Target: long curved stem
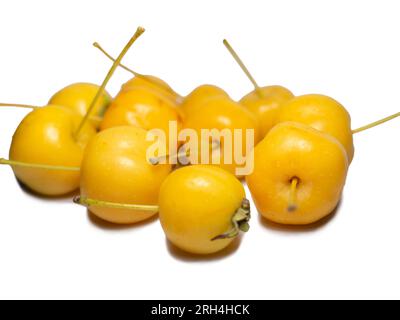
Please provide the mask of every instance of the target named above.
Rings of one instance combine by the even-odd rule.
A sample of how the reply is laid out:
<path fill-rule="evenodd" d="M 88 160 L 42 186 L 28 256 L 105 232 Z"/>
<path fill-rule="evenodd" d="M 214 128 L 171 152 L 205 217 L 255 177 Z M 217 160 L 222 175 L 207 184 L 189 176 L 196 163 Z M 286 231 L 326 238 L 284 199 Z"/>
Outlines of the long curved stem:
<path fill-rule="evenodd" d="M 114 62 L 115 62 L 116 59 L 109 54 L 98 42 L 94 42 L 93 45 L 93 46 L 99 50 L 109 59 Z M 121 63 L 120 62 L 119 67 L 138 77 L 145 77 L 145 75 L 139 73 L 133 70 Z"/>
<path fill-rule="evenodd" d="M 178 151 L 176 154 L 171 155 L 167 154 L 156 157 L 153 157 L 149 158 L 149 162 L 153 165 L 157 165 L 161 163 L 161 162 L 165 160 L 169 160 L 169 163 L 171 163 L 179 160 L 183 158 L 188 158 L 190 155 L 190 150 L 186 150 L 183 145 Z M 221 147 L 220 141 L 216 140 L 213 140 L 210 147 L 210 151 L 212 152 L 216 150 Z"/>
<path fill-rule="evenodd" d="M 394 114 L 384 118 L 371 123 L 358 128 L 353 130 L 352 131 L 353 134 L 361 132 L 369 129 L 382 124 L 396 118 L 400 116 L 400 112 Z"/>
<path fill-rule="evenodd" d="M 116 69 L 125 55 L 136 40 L 144 33 L 145 29 L 141 27 L 138 27 L 135 33 L 125 46 L 111 67 L 98 91 L 97 92 L 95 97 L 91 103 L 88 109 L 86 114 L 80 123 L 76 132 L 75 133 L 75 139 L 77 139 L 81 130 L 88 119 L 94 107 L 104 91 L 106 86 L 111 78 Z"/>
<path fill-rule="evenodd" d="M 42 107 L 36 106 L 25 104 L 8 103 L 0 103 L 0 107 L 14 107 L 30 109 L 35 109 L 40 108 Z"/>
<path fill-rule="evenodd" d="M 169 154 L 164 155 L 156 157 L 153 157 L 149 158 L 149 162 L 153 165 L 157 165 L 164 161 L 165 160 L 169 160 L 170 163 L 174 161 L 176 161 L 182 158 L 183 157 L 188 157 L 189 154 L 188 151 L 184 150 L 182 151 L 180 151 L 176 154 L 170 156 Z"/>
<path fill-rule="evenodd" d="M 139 73 L 120 63 L 119 65 L 120 67 L 134 75 L 134 76 L 142 79 L 148 82 L 157 86 L 160 84 L 156 82 L 152 79 L 152 78 L 140 73 Z M 110 60 L 115 62 L 116 59 L 111 56 L 98 42 L 95 42 L 94 41 L 93 46 L 98 49 Z"/>
<path fill-rule="evenodd" d="M 223 43 L 234 59 L 240 67 L 247 77 L 250 80 L 259 96 L 262 97 L 262 92 L 260 87 L 246 66 L 239 56 L 233 48 L 228 41 L 229 40 L 223 39 Z"/>
<path fill-rule="evenodd" d="M 25 104 L 11 103 L 0 103 L 0 107 L 14 107 L 19 108 L 30 109 L 34 110 L 37 109 L 44 108 L 44 106 L 37 106 Z M 89 119 L 95 121 L 100 122 L 102 121 L 102 117 L 94 115 L 92 116 L 90 116 Z"/>
<path fill-rule="evenodd" d="M 100 200 L 87 198 L 87 197 L 80 196 L 76 196 L 73 200 L 74 203 L 82 205 L 88 207 L 94 206 L 110 208 L 136 210 L 154 212 L 158 212 L 159 208 L 157 205 L 146 205 L 132 204 L 118 203 Z"/>
<path fill-rule="evenodd" d="M 0 158 L 0 164 L 4 165 L 17 166 L 21 167 L 34 168 L 52 170 L 73 171 L 80 171 L 80 167 L 74 167 L 54 165 L 40 164 L 23 162 L 21 161 L 9 160 L 2 158 Z"/>

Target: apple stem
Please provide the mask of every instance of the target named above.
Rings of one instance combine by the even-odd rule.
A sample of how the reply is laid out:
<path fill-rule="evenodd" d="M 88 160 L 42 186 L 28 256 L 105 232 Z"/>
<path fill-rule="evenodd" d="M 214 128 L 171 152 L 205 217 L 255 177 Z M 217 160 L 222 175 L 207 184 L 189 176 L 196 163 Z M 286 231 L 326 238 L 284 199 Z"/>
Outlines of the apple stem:
<path fill-rule="evenodd" d="M 17 166 L 21 167 L 34 168 L 52 170 L 73 171 L 80 171 L 80 167 L 65 166 L 53 165 L 40 164 L 23 162 L 19 161 L 12 160 L 8 160 L 3 158 L 0 158 L 0 164 L 4 165 Z"/>
<path fill-rule="evenodd" d="M 259 96 L 262 98 L 263 96 L 262 92 L 260 87 L 254 78 L 251 74 L 248 69 L 239 56 L 233 48 L 228 41 L 229 40 L 223 39 L 223 43 L 234 59 L 240 67 L 247 77 L 250 80 Z"/>
<path fill-rule="evenodd" d="M 118 209 L 122 209 L 137 210 L 153 212 L 158 212 L 159 208 L 157 205 L 149 205 L 129 204 L 112 202 L 100 200 L 92 199 L 86 197 L 80 196 L 76 196 L 73 200 L 74 203 L 90 208 L 92 206 L 111 208 Z"/>
<path fill-rule="evenodd" d="M 30 109 L 35 109 L 40 108 L 39 106 L 35 106 L 26 104 L 7 103 L 0 103 L 0 107 L 14 107 Z"/>
<path fill-rule="evenodd" d="M 170 156 L 169 154 L 164 155 L 156 157 L 153 157 L 149 158 L 149 162 L 153 165 L 157 165 L 160 164 L 161 161 L 168 159 L 171 161 L 172 160 L 178 160 L 182 158 L 183 157 L 188 157 L 189 155 L 188 150 L 182 150 L 175 154 Z"/>
<path fill-rule="evenodd" d="M 25 104 L 7 103 L 0 103 L 0 107 L 13 107 L 29 109 L 33 109 L 33 110 L 37 109 L 44 108 L 43 106 L 37 106 Z M 102 121 L 102 117 L 94 115 L 89 117 L 92 120 L 100 123 Z"/>
<path fill-rule="evenodd" d="M 135 33 L 125 46 L 111 67 L 98 91 L 97 91 L 96 95 L 92 101 L 84 117 L 81 121 L 75 133 L 75 139 L 77 139 L 81 130 L 88 119 L 94 107 L 101 96 L 104 92 L 105 88 L 112 76 L 118 66 L 125 55 L 136 40 L 144 33 L 145 29 L 141 27 L 138 27 Z"/>
<path fill-rule="evenodd" d="M 156 82 L 147 76 L 143 74 L 137 72 L 133 70 L 121 63 L 119 63 L 119 65 L 120 67 L 134 75 L 134 76 L 142 79 L 150 83 L 158 85 Z M 110 55 L 98 42 L 94 42 L 93 45 L 94 47 L 98 49 L 110 60 L 115 62 L 115 58 Z"/>
<path fill-rule="evenodd" d="M 183 157 L 187 158 L 191 155 L 190 154 L 189 150 L 185 150 L 183 145 L 176 154 L 172 155 L 167 154 L 156 157 L 149 158 L 149 162 L 153 165 L 158 165 L 161 161 L 166 159 L 173 160 L 178 160 L 182 158 Z M 210 147 L 211 151 L 213 151 L 219 148 L 220 148 L 220 142 L 217 140 L 213 140 Z"/>
<path fill-rule="evenodd" d="M 361 132 L 374 127 L 380 125 L 384 123 L 400 116 L 400 112 L 394 114 L 379 120 L 363 126 L 359 128 L 352 130 L 352 132 L 353 134 Z"/>
<path fill-rule="evenodd" d="M 94 42 L 93 45 L 94 47 L 98 49 L 109 59 L 114 62 L 115 62 L 116 59 L 111 56 L 98 42 Z M 134 75 L 134 76 L 146 78 L 146 76 L 137 72 L 133 70 L 121 63 L 120 62 L 119 67 L 120 67 Z"/>
<path fill-rule="evenodd" d="M 299 180 L 299 179 L 295 177 L 290 180 L 291 184 L 289 200 L 287 211 L 292 212 L 296 210 L 297 210 L 297 188 Z"/>
<path fill-rule="evenodd" d="M 213 241 L 223 239 L 229 239 L 237 237 L 239 235 L 240 231 L 244 232 L 248 231 L 250 227 L 249 225 L 249 221 L 251 217 L 250 210 L 250 204 L 249 200 L 245 198 L 242 201 L 241 205 L 235 212 L 232 217 L 232 223 L 233 227 L 227 232 L 223 234 L 216 236 L 210 240 Z"/>

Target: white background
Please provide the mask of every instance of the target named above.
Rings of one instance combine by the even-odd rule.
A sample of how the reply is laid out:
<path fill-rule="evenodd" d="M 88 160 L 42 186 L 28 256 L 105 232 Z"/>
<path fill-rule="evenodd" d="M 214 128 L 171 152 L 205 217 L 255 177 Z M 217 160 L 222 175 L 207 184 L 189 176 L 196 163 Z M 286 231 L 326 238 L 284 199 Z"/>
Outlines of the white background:
<path fill-rule="evenodd" d="M 70 83 L 80 81 L 101 82 L 111 64 L 91 44 L 95 39 L 116 56 L 139 24 L 148 29 L 126 56 L 125 63 L 140 72 L 159 75 L 183 95 L 201 83 L 219 84 L 237 100 L 252 88 L 222 44 L 222 38 L 227 37 L 240 54 L 260 84 L 279 84 L 289 87 L 295 94 L 325 93 L 342 102 L 352 115 L 353 128 L 400 110 L 400 3 L 396 1 L 287 1 L 116 1 L 47 0 L 27 1 L 1 1 L 0 8 L 0 101 L 39 104 L 45 104 L 54 91 Z M 22 191 L 9 168 L 0 167 L 0 298 L 250 298 L 400 298 L 400 205 L 400 151 L 399 146 L 400 118 L 390 123 L 355 136 L 356 155 L 350 169 L 340 209 L 329 221 L 314 227 L 290 229 L 261 223 L 254 209 L 251 231 L 244 237 L 240 247 L 228 254 L 207 259 L 199 259 L 177 253 L 168 246 L 157 219 L 135 227 L 110 226 L 91 219 L 83 208 L 73 205 L 69 199 L 55 200 L 40 199 Z M 0 156 L 7 156 L 12 133 L 27 111 L 5 108 L 0 110 Z M 120 85 L 131 76 L 119 69 L 108 88 L 112 94 L 117 93 Z"/>

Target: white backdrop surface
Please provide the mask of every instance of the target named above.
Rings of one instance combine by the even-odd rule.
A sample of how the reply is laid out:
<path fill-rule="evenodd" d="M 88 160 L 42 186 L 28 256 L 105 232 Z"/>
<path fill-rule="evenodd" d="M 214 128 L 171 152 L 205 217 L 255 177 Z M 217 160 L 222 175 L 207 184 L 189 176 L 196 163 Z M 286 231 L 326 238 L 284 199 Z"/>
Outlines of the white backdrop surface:
<path fill-rule="evenodd" d="M 116 55 L 139 24 L 148 29 L 126 57 L 123 62 L 140 72 L 161 76 L 183 95 L 201 83 L 215 83 L 225 89 L 237 100 L 251 89 L 251 85 L 222 45 L 222 39 L 226 37 L 238 51 L 260 84 L 279 84 L 289 87 L 295 94 L 324 93 L 342 102 L 352 115 L 353 126 L 357 127 L 400 110 L 399 94 L 400 90 L 400 1 L 374 1 L 291 1 L 287 0 L 273 1 L 139 1 L 15 0 L 0 2 L 0 101 L 44 104 L 55 91 L 72 82 L 84 81 L 100 83 L 111 64 L 91 44 L 96 40 Z M 355 137 L 356 154 L 350 169 L 341 205 L 336 214 L 323 224 L 309 228 L 290 229 L 267 224 L 259 219 L 254 208 L 251 229 L 239 246 L 227 254 L 208 259 L 199 259 L 181 254 L 169 247 L 157 220 L 131 227 L 110 226 L 88 216 L 84 208 L 75 206 L 69 199 L 51 200 L 34 197 L 20 188 L 9 167 L 0 167 L 0 298 L 127 298 L 142 299 L 221 298 L 254 299 L 281 298 L 400 298 L 400 210 L 399 206 L 400 156 L 399 142 L 400 123 L 399 119 Z M 7 156 L 12 133 L 27 111 L 5 108 L 0 110 L 0 156 Z M 114 95 L 130 75 L 119 69 L 107 89 Z"/>

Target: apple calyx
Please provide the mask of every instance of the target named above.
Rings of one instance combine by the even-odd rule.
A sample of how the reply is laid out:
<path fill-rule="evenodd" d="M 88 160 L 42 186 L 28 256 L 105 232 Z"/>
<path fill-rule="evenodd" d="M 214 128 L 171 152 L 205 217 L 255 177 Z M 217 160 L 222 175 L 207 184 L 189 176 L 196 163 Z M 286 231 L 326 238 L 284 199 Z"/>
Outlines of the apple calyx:
<path fill-rule="evenodd" d="M 223 234 L 217 236 L 211 239 L 211 241 L 223 239 L 229 239 L 237 237 L 241 231 L 246 232 L 250 229 L 249 221 L 251 217 L 250 203 L 248 199 L 244 198 L 242 201 L 241 205 L 235 212 L 232 217 L 232 222 L 233 228 L 227 232 Z"/>

